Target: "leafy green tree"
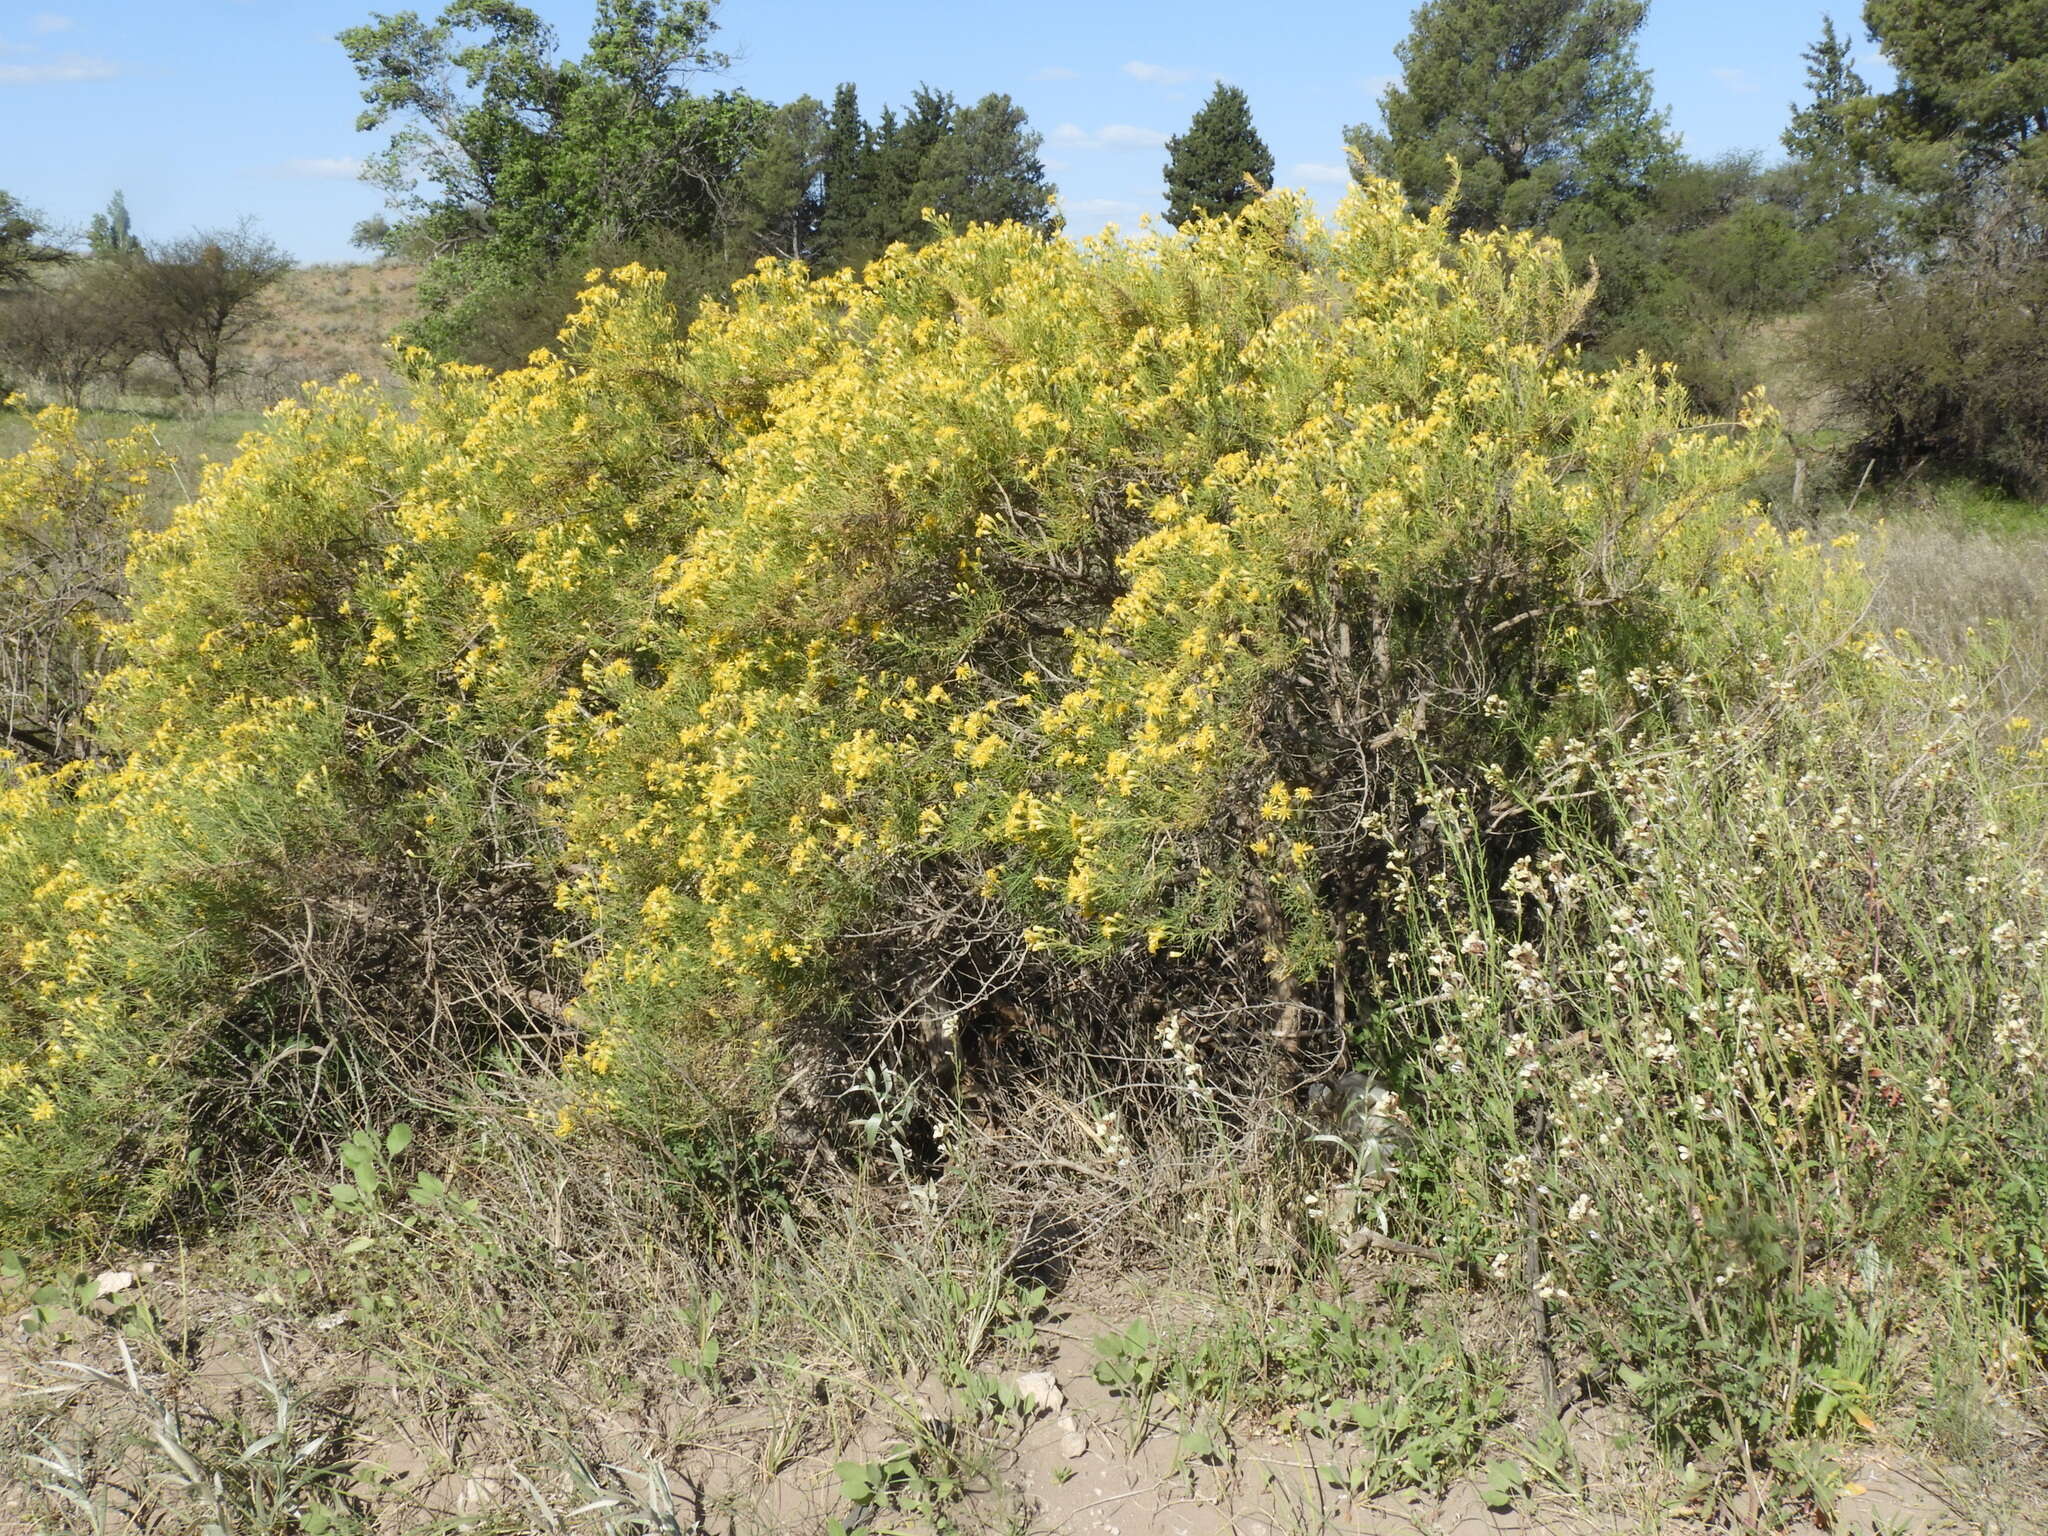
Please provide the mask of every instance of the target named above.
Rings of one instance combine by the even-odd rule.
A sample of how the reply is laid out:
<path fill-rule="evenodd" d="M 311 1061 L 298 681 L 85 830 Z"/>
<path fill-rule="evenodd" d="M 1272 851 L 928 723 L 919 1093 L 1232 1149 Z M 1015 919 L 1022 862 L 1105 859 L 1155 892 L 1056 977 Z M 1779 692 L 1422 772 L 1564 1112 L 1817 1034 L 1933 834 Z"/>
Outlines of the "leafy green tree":
<path fill-rule="evenodd" d="M 1006 94 L 992 93 L 968 106 L 952 109 L 947 131 L 926 148 L 911 190 L 920 224 L 926 207 L 961 224 L 1014 222 L 1042 229 L 1049 225 L 1052 190 L 1038 152 L 1043 137 L 1028 128 L 1026 113 Z"/>
<path fill-rule="evenodd" d="M 428 312 L 417 339 L 455 353 L 488 310 L 595 250 L 631 250 L 638 241 L 677 234 L 709 243 L 722 239 L 736 198 L 736 180 L 769 108 L 744 94 L 699 95 L 688 89 L 691 76 L 726 62 L 708 46 L 713 27 L 708 0 L 601 0 L 583 58 L 559 59 L 555 33 L 529 7 L 492 0 L 452 0 L 431 23 L 410 11 L 374 19 L 339 35 L 365 86 L 359 129 L 392 131 L 367 173 L 402 216 L 391 235 L 403 246 L 435 253 L 421 290 Z"/>
<path fill-rule="evenodd" d="M 452 0 L 431 23 L 412 12 L 380 17 L 340 35 L 364 83 L 361 129 L 391 131 L 369 174 L 390 196 L 397 221 L 371 233 L 379 248 L 428 256 L 419 292 L 425 312 L 411 339 L 466 360 L 506 366 L 551 341 L 585 270 L 637 259 L 664 268 L 678 297 L 722 288 L 764 253 L 835 265 L 865 261 L 899 239 L 918 245 L 927 238 L 926 207 L 962 222 L 1014 220 L 1046 226 L 1050 190 L 1023 112 L 1001 95 L 962 109 L 950 94 L 924 86 L 901 117 L 887 112 L 875 131 L 862 122 L 854 86 L 841 85 L 829 110 L 809 96 L 779 108 L 741 93 L 694 94 L 689 79 L 726 61 L 711 49 L 711 0 L 601 0 L 585 55 L 562 58 L 555 34 L 529 6 L 491 0 Z"/>
<path fill-rule="evenodd" d="M 738 186 L 738 223 L 748 230 L 761 253 L 809 261 L 819 252 L 831 123 L 825 108 L 816 98 L 807 95 L 774 110 L 764 120 L 741 171 Z"/>
<path fill-rule="evenodd" d="M 1271 186 L 1274 168 L 1272 153 L 1254 127 L 1247 97 L 1239 87 L 1218 82 L 1206 103 L 1196 113 L 1186 133 L 1169 140 L 1165 179 L 1168 222 L 1178 228 L 1203 213 L 1222 215 L 1234 213 L 1257 196 L 1247 177 L 1264 189 Z"/>
<path fill-rule="evenodd" d="M 2048 186 L 2048 0 L 1866 0 L 1864 21 L 1898 76 L 1895 89 L 1884 98 L 1882 135 L 1888 173 L 1905 188 L 1954 202 L 1954 192 L 1974 189 L 1988 174 L 2010 172 L 2017 185 Z"/>
<path fill-rule="evenodd" d="M 1439 203 L 1457 183 L 1455 222 L 1462 227 L 1546 227 L 1561 206 L 1590 201 L 1622 219 L 1674 153 L 1664 117 L 1653 106 L 1647 72 L 1638 64 L 1634 41 L 1645 14 L 1644 0 L 1427 0 L 1414 14 L 1410 32 L 1397 48 L 1404 75 L 1380 97 L 1383 126 L 1355 125 L 1346 134 L 1358 171 L 1398 179 L 1417 207 Z"/>
<path fill-rule="evenodd" d="M 494 235 L 547 239 L 536 223 L 546 212 L 555 241 L 566 242 L 601 224 L 676 223 L 680 215 L 704 213 L 706 169 L 732 153 L 716 98 L 699 98 L 686 90 L 687 76 L 726 62 L 707 46 L 713 26 L 705 0 L 601 0 L 584 59 L 558 61 L 555 32 L 526 6 L 482 0 L 453 0 L 431 25 L 409 10 L 339 34 L 364 83 L 360 131 L 394 127 L 390 143 L 371 163 L 369 177 L 416 219 L 456 213 L 486 216 Z"/>
<path fill-rule="evenodd" d="M 95 257 L 129 257 L 139 254 L 143 248 L 141 239 L 134 233 L 123 193 L 117 190 L 105 211 L 94 215 L 88 230 L 88 248 Z"/>

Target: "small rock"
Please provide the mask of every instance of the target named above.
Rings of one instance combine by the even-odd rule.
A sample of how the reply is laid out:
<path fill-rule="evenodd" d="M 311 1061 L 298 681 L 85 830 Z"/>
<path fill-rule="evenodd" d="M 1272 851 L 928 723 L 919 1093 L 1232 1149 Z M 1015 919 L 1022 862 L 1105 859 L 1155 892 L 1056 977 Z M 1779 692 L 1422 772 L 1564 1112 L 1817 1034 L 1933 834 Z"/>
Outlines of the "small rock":
<path fill-rule="evenodd" d="M 1088 1440 L 1072 1415 L 1061 1416 L 1059 1424 L 1062 1434 L 1060 1442 L 1061 1453 L 1069 1459 L 1077 1459 L 1087 1452 Z"/>
<path fill-rule="evenodd" d="M 131 1287 L 135 1281 L 135 1275 L 128 1271 L 109 1271 L 99 1273 L 94 1282 L 96 1299 L 115 1295 Z"/>
<path fill-rule="evenodd" d="M 1015 1386 L 1021 1399 L 1033 1410 L 1051 1413 L 1061 1413 L 1065 1406 L 1064 1395 L 1052 1373 L 1047 1371 L 1020 1374 L 1016 1379 Z"/>

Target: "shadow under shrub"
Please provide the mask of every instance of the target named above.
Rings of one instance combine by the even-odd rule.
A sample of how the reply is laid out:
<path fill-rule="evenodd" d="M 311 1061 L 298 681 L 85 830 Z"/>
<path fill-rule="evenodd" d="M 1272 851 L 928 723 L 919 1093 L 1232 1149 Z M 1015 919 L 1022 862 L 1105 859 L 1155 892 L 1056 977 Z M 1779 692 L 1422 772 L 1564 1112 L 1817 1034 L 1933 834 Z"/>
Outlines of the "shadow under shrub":
<path fill-rule="evenodd" d="M 1555 248 L 1524 235 L 1454 238 L 1380 186 L 1354 195 L 1330 229 L 1281 196 L 1183 238 L 1070 245 L 1015 227 L 977 228 L 836 278 L 769 263 L 684 328 L 656 275 L 629 267 L 585 294 L 558 355 L 509 374 L 425 366 L 404 406 L 350 383 L 283 405 L 135 560 L 136 608 L 95 711 L 104 756 L 73 771 L 10 767 L 0 830 L 0 1225 L 42 1235 L 142 1228 L 209 1183 L 245 1181 L 233 1156 L 390 1114 L 501 1052 L 573 1050 L 532 1108 L 565 1135 L 593 1115 L 671 1135 L 784 1107 L 843 1121 L 842 1095 L 878 1065 L 998 1110 L 1006 1076 L 1154 1059 L 1161 1041 L 1221 1086 L 1297 1080 L 1338 1062 L 1406 892 L 1443 876 L 1432 831 L 1452 791 L 1484 808 L 1488 857 L 1506 862 L 1529 834 L 1514 788 L 1615 717 L 1656 722 L 1614 678 L 1718 670 L 1768 637 L 1828 622 L 1819 576 L 1741 501 L 1760 447 L 1690 423 L 1683 398 L 1649 368 L 1587 374 L 1562 345 L 1585 300 Z M 1131 1087 L 1179 1103 L 1186 1083 Z"/>

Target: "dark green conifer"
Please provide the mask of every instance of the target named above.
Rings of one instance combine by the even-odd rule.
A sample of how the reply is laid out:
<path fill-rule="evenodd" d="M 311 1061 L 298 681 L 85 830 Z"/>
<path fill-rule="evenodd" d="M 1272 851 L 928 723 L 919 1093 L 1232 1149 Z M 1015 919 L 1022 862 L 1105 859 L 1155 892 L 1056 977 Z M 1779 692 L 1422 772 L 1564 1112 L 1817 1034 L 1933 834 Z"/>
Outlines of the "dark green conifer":
<path fill-rule="evenodd" d="M 866 213 L 870 175 L 870 135 L 859 108 L 856 85 L 842 82 L 835 91 L 827 124 L 817 236 L 819 263 L 833 266 L 850 265 L 864 260 L 870 255 Z"/>
<path fill-rule="evenodd" d="M 1179 228 L 1201 213 L 1224 215 L 1233 213 L 1259 195 L 1247 178 L 1262 188 L 1270 187 L 1275 166 L 1271 152 L 1254 127 L 1246 94 L 1237 87 L 1219 82 L 1207 102 L 1197 111 L 1186 133 L 1168 140 L 1169 157 L 1165 170 L 1168 222 Z"/>
<path fill-rule="evenodd" d="M 1990 174 L 2006 175 L 2013 184 L 2048 190 L 2048 0 L 1867 0 L 1863 19 L 1898 76 L 1895 89 L 1884 98 L 1881 124 L 1891 178 L 1912 190 L 1947 195 L 1969 190 Z"/>

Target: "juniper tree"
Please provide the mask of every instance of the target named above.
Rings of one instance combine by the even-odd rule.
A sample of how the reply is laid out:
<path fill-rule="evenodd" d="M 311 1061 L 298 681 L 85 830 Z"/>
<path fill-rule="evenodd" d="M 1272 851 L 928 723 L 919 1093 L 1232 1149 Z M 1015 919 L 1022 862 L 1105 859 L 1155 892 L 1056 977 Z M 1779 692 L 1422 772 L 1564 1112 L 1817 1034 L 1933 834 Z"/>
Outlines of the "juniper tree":
<path fill-rule="evenodd" d="M 878 141 L 876 153 L 883 163 L 875 180 L 874 233 L 881 247 L 900 241 L 914 245 L 922 243 L 925 222 L 922 210 L 929 205 L 918 191 L 929 160 L 953 131 L 957 105 L 951 93 L 920 85 L 893 131 Z"/>
<path fill-rule="evenodd" d="M 865 162 L 864 195 L 858 226 L 866 257 L 876 255 L 904 233 L 900 228 L 900 212 L 907 203 L 909 186 L 915 175 L 916 159 L 904 128 L 893 107 L 885 106 L 868 140 Z"/>
<path fill-rule="evenodd" d="M 873 129 L 862 122 L 853 86 L 841 85 L 822 132 L 822 202 L 819 218 L 820 260 L 835 265 L 861 264 L 896 242 L 921 246 L 934 232 L 924 213 L 928 209 L 959 225 L 1012 221 L 1043 229 L 1050 226 L 1052 189 L 1038 154 L 1041 137 L 1029 128 L 1024 112 L 1005 94 L 990 94 L 963 108 L 950 93 L 921 85 L 901 118 L 893 108 L 885 108 Z"/>
<path fill-rule="evenodd" d="M 1206 103 L 1197 111 L 1186 133 L 1169 140 L 1165 179 L 1168 221 L 1177 228 L 1203 213 L 1231 214 L 1259 195 L 1247 178 L 1262 188 L 1271 186 L 1275 166 L 1271 152 L 1254 127 L 1246 94 L 1238 87 L 1219 82 Z"/>
<path fill-rule="evenodd" d="M 1803 53 L 1810 96 L 1806 106 L 1794 105 L 1789 125 L 1780 138 L 1785 149 L 1795 161 L 1838 165 L 1845 180 L 1862 170 L 1852 138 L 1851 125 L 1857 104 L 1869 97 L 1869 87 L 1857 70 L 1849 41 L 1838 33 L 1832 17 L 1824 17 L 1821 37 Z"/>
<path fill-rule="evenodd" d="M 1856 66 L 1850 45 L 1827 16 L 1820 38 L 1803 53 L 1810 96 L 1805 105 L 1796 105 L 1781 140 L 1790 158 L 1784 172 L 1800 226 L 1821 236 L 1832 245 L 1831 264 L 1839 270 L 1861 265 L 1875 253 L 1888 218 L 1888 200 L 1875 190 L 1870 172 L 1871 132 L 1878 104 Z"/>
<path fill-rule="evenodd" d="M 869 131 L 860 112 L 856 85 L 842 82 L 835 91 L 827 124 L 822 166 L 817 235 L 820 261 L 836 265 L 855 263 L 869 255 L 866 219 L 871 171 Z"/>

